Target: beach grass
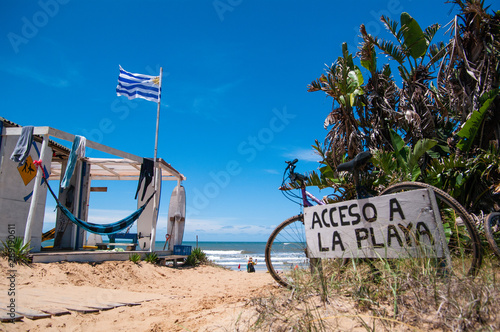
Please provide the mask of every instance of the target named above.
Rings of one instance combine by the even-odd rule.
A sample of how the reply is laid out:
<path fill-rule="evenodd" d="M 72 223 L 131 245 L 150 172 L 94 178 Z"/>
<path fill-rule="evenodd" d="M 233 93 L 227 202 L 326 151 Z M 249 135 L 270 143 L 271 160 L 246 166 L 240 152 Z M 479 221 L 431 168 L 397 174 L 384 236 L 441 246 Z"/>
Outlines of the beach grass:
<path fill-rule="evenodd" d="M 438 274 L 435 269 L 427 269 L 408 260 L 402 260 L 392 263 L 382 259 L 370 264 L 360 261 L 353 260 L 340 269 L 337 262 L 332 262 L 337 273 L 332 273 L 328 261 L 322 263 L 323 278 L 320 273 L 310 274 L 294 275 L 294 287 L 269 296 L 252 299 L 252 303 L 258 313 L 254 326 L 254 330 L 293 331 L 344 331 L 355 330 L 378 331 L 500 331 L 500 316 L 497 311 L 500 306 L 500 260 L 493 255 L 485 257 L 483 266 L 476 277 L 469 277 Z"/>

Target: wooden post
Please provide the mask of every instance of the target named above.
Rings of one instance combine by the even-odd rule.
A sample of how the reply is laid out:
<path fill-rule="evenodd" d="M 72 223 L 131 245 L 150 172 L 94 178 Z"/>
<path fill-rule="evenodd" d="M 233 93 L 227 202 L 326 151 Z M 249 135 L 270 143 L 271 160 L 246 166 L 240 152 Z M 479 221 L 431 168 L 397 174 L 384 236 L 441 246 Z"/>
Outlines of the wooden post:
<path fill-rule="evenodd" d="M 39 192 L 43 175 L 44 170 L 43 169 L 43 163 L 42 167 L 38 170 L 35 178 L 35 182 L 28 215 L 25 230 L 23 244 L 24 245 L 28 244 L 31 240 L 31 233 L 33 222 L 34 217 L 35 219 L 36 210 L 39 196 Z M 42 145 L 39 159 L 43 161 L 45 156 L 48 145 L 49 137 L 46 133 L 43 137 Z"/>

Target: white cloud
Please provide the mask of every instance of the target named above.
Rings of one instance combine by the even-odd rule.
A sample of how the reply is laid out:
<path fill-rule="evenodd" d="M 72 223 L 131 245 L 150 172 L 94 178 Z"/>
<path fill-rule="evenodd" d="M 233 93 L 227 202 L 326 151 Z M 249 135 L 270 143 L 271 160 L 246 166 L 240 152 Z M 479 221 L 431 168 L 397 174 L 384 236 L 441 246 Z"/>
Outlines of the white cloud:
<path fill-rule="evenodd" d="M 59 77 L 42 72 L 35 69 L 24 66 L 15 66 L 5 65 L 1 67 L 1 70 L 7 73 L 12 75 L 17 76 L 31 80 L 51 87 L 62 88 L 68 87 L 70 85 L 70 81 L 68 79 Z"/>
<path fill-rule="evenodd" d="M 316 154 L 312 148 L 307 149 L 303 148 L 298 148 L 294 150 L 286 153 L 283 156 L 290 159 L 296 159 L 304 161 L 317 162 L 321 160 L 320 156 Z"/>

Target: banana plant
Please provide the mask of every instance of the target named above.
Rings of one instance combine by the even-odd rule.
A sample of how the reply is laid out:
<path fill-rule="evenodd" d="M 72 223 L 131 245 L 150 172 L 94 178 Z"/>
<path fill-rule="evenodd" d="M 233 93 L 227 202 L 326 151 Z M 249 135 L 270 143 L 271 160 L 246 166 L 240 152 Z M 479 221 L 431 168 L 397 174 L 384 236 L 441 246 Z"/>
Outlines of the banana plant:
<path fill-rule="evenodd" d="M 333 102 L 332 111 L 329 113 L 324 122 L 324 128 L 329 130 L 325 140 L 325 145 L 328 149 L 332 157 L 332 162 L 335 166 L 339 164 L 341 159 L 346 153 L 352 158 L 359 152 L 362 146 L 363 136 L 359 129 L 359 123 L 363 115 L 362 109 L 364 105 L 363 99 L 364 91 L 363 87 L 364 81 L 360 68 L 354 64 L 353 55 L 348 51 L 347 44 L 343 42 L 342 49 L 342 56 L 338 57 L 337 61 L 326 69 L 326 74 L 323 74 L 317 79 L 308 85 L 308 92 L 322 91 L 327 95 L 333 98 Z"/>
<path fill-rule="evenodd" d="M 479 100 L 480 107 L 478 111 L 473 111 L 468 119 L 462 126 L 460 130 L 457 134 L 460 138 L 460 140 L 456 146 L 463 152 L 468 152 L 470 149 L 475 139 L 480 128 L 483 128 L 484 122 L 487 118 L 488 112 L 493 105 L 495 99 L 499 93 L 499 89 L 494 89 L 482 95 Z"/>
<path fill-rule="evenodd" d="M 475 157 L 469 158 L 462 155 L 451 154 L 447 157 L 443 157 L 433 160 L 426 171 L 426 182 L 448 192 L 452 196 L 471 212 L 478 213 L 482 210 L 488 213 L 493 209 L 498 208 L 498 195 L 500 192 L 500 151 L 498 147 L 491 145 L 488 150 L 475 149 Z"/>
<path fill-rule="evenodd" d="M 425 154 L 431 152 L 431 150 L 438 142 L 432 139 L 422 139 L 418 141 L 412 149 L 392 128 L 390 131 L 393 151 L 388 151 L 376 150 L 372 159 L 373 164 L 377 170 L 378 177 L 375 181 L 375 185 L 381 185 L 385 186 L 388 184 L 400 181 L 416 181 L 421 175 L 421 170 L 419 162 L 420 158 Z"/>
<path fill-rule="evenodd" d="M 381 20 L 389 31 L 395 38 L 397 43 L 387 40 L 380 39 L 368 34 L 364 25 L 362 25 L 360 30 L 364 39 L 377 47 L 393 59 L 399 64 L 398 69 L 403 80 L 410 81 L 417 67 L 424 65 L 425 55 L 429 55 L 429 61 L 425 66 L 427 69 L 433 65 L 445 55 L 445 45 L 441 43 L 429 46 L 436 33 L 440 28 L 439 24 L 434 24 L 423 30 L 415 19 L 407 13 L 403 12 L 400 17 L 401 28 L 398 28 L 399 23 L 385 16 L 381 16 Z M 407 63 L 410 68 L 407 68 Z"/>
<path fill-rule="evenodd" d="M 413 146 L 419 139 L 436 137 L 437 133 L 445 123 L 442 119 L 438 105 L 435 101 L 441 97 L 430 87 L 433 79 L 431 71 L 437 63 L 446 53 L 445 43 L 430 44 L 440 27 L 438 24 L 433 24 L 423 30 L 414 18 L 405 12 L 400 15 L 400 23 L 382 15 L 381 20 L 396 41 L 382 39 L 368 34 L 363 24 L 360 29 L 364 42 L 365 49 L 369 49 L 372 45 L 397 62 L 397 66 L 400 76 L 403 81 L 403 86 L 399 91 L 397 110 L 399 117 L 395 117 L 396 127 L 401 129 L 404 133 L 405 141 Z M 370 63 L 365 61 L 363 65 L 373 67 Z"/>

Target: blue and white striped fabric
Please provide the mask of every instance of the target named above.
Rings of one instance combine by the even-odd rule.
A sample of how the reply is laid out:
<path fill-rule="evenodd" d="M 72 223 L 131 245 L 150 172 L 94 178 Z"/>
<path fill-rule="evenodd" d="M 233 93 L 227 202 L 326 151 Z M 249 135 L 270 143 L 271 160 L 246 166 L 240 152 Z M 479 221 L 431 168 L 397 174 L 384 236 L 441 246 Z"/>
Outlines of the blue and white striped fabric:
<path fill-rule="evenodd" d="M 132 73 L 125 71 L 120 65 L 120 72 L 118 80 L 118 84 L 116 91 L 118 96 L 125 96 L 129 99 L 140 98 L 145 99 L 151 101 L 158 102 L 160 97 L 160 87 L 159 76 L 152 76 L 140 74 Z"/>

